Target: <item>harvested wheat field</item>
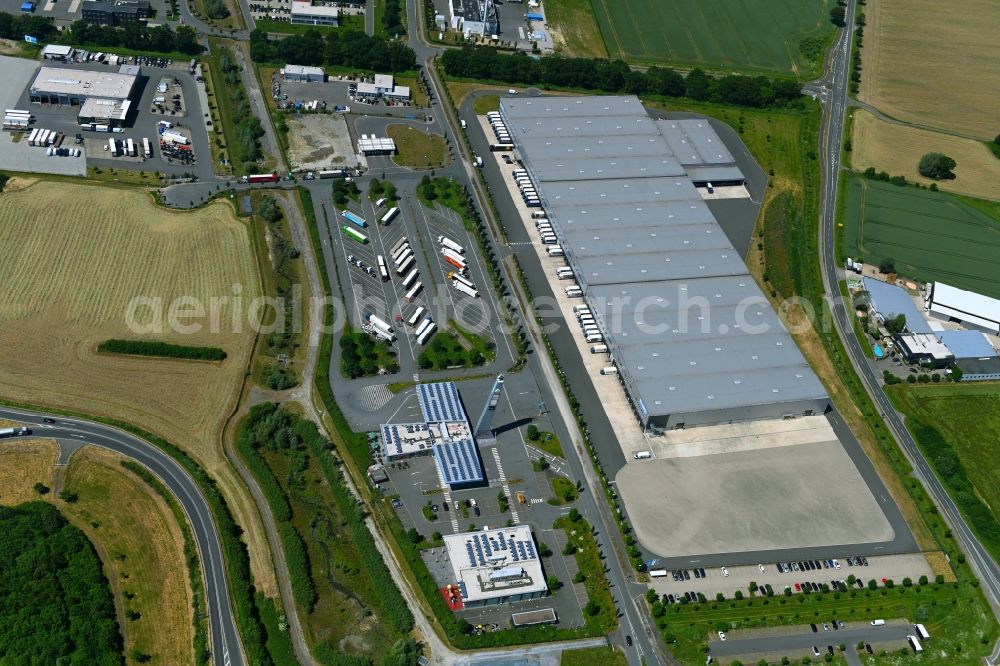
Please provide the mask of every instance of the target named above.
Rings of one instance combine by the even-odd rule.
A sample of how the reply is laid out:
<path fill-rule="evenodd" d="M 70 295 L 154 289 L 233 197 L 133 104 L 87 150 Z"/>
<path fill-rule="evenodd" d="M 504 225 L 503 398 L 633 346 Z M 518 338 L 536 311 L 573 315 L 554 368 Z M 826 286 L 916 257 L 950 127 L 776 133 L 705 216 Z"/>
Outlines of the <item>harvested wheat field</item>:
<path fill-rule="evenodd" d="M 61 512 L 86 534 L 100 554 L 113 590 L 120 615 L 125 609 L 140 612 L 141 618 L 134 621 L 119 620 L 124 631 L 126 655 L 137 650 L 165 663 L 194 663 L 192 594 L 183 552 L 183 537 L 174 515 L 165 502 L 145 482 L 121 466 L 122 456 L 88 445 L 74 454 L 67 469 L 63 489 L 78 494 L 77 503 L 56 502 Z M 135 595 L 131 600 L 125 599 L 125 592 Z"/>
<path fill-rule="evenodd" d="M 994 0 L 966 0 L 959 5 L 935 0 L 871 0 L 860 8 L 866 16 L 862 54 L 862 80 L 859 98 L 892 117 L 929 126 L 948 129 L 991 140 L 998 132 L 995 109 L 1000 105 L 1000 58 L 996 57 L 995 43 L 1000 30 L 1000 4 Z"/>
<path fill-rule="evenodd" d="M 885 171 L 892 175 L 904 175 L 908 180 L 926 185 L 936 181 L 941 190 L 979 197 L 997 199 L 1000 195 L 997 185 L 1000 181 L 1000 161 L 980 142 L 931 131 L 885 122 L 862 110 L 854 110 L 852 145 L 852 166 L 860 171 L 872 166 L 878 171 Z M 954 171 L 956 178 L 952 180 L 933 181 L 920 175 L 917 169 L 920 157 L 928 152 L 941 152 L 953 158 L 958 163 Z"/>
<path fill-rule="evenodd" d="M 17 249 L 6 253 L 0 290 L 0 395 L 13 400 L 71 409 L 121 419 L 166 438 L 192 454 L 219 481 L 238 522 L 247 530 L 254 572 L 263 591 L 273 591 L 273 575 L 251 498 L 225 459 L 218 436 L 237 399 L 253 340 L 244 305 L 241 317 L 230 297 L 240 291 L 245 305 L 259 293 L 258 277 L 248 231 L 222 202 L 189 213 L 161 210 L 143 192 L 43 181 L 21 190 L 0 195 L 0 247 Z M 228 353 L 228 359 L 215 363 L 96 354 L 96 344 L 113 337 L 161 340 L 175 343 L 220 347 Z M 177 319 L 179 325 L 200 324 L 202 330 L 185 334 L 169 324 L 168 307 L 182 296 L 218 314 L 215 332 L 209 315 Z M 151 299 L 153 307 L 136 309 L 136 320 L 147 328 L 138 334 L 125 323 L 130 303 L 135 298 Z M 162 313 L 163 326 L 156 326 L 153 311 Z"/>
<path fill-rule="evenodd" d="M 34 484 L 40 482 L 51 488 L 53 484 L 55 465 L 58 459 L 58 448 L 55 442 L 50 440 L 18 439 L 13 441 L 7 441 L 0 445 L 0 505 L 11 506 L 40 499 L 39 495 L 33 489 Z"/>

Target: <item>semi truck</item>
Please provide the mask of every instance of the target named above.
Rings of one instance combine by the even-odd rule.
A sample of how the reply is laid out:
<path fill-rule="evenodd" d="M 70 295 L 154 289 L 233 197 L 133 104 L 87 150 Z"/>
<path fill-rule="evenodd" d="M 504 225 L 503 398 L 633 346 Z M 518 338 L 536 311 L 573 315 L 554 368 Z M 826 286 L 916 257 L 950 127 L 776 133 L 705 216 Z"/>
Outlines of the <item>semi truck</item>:
<path fill-rule="evenodd" d="M 414 299 L 418 296 L 421 291 L 423 286 L 421 282 L 417 281 L 404 296 L 404 301 L 407 303 L 412 303 Z"/>
<path fill-rule="evenodd" d="M 415 310 L 406 321 L 407 325 L 412 327 L 419 321 L 426 311 L 426 309 L 422 306 L 418 306 Z"/>
<path fill-rule="evenodd" d="M 424 345 L 436 331 L 436 325 L 432 321 L 429 326 L 417 337 L 417 343 L 420 345 Z"/>
<path fill-rule="evenodd" d="M 383 255 L 377 255 L 377 262 L 380 278 L 382 282 L 388 282 L 390 278 L 385 259 Z"/>
<path fill-rule="evenodd" d="M 449 272 L 448 275 L 449 279 L 461 282 L 474 289 L 474 284 L 467 278 L 456 272 Z"/>
<path fill-rule="evenodd" d="M 431 317 L 427 317 L 423 319 L 414 332 L 414 335 L 418 337 L 433 323 Z"/>
<path fill-rule="evenodd" d="M 401 266 L 405 261 L 413 256 L 413 252 L 408 245 L 398 251 L 394 258 L 394 262 L 397 266 Z"/>
<path fill-rule="evenodd" d="M 346 210 L 342 212 L 342 217 L 350 222 L 351 222 L 361 228 L 366 228 L 367 224 L 365 220 L 357 215 L 349 211 Z"/>
<path fill-rule="evenodd" d="M 388 323 L 378 317 L 374 314 L 370 314 L 367 319 L 370 325 L 374 328 L 381 331 L 387 335 L 393 334 L 393 329 Z"/>
<path fill-rule="evenodd" d="M 403 236 L 393 245 L 390 251 L 390 256 L 396 257 L 398 252 L 405 246 L 409 247 L 408 246 L 408 242 L 405 236 Z"/>
<path fill-rule="evenodd" d="M 444 259 L 450 266 L 454 268 L 458 271 L 464 272 L 466 269 L 466 264 L 462 261 L 460 259 L 456 259 L 453 254 L 445 254 Z"/>
<path fill-rule="evenodd" d="M 279 178 L 277 173 L 274 172 L 269 174 L 252 174 L 247 177 L 247 182 L 252 183 L 271 183 L 278 182 Z"/>
<path fill-rule="evenodd" d="M 414 267 L 415 261 L 414 257 L 411 255 L 406 258 L 396 269 L 396 273 L 401 276 L 406 274 L 410 269 Z"/>
<path fill-rule="evenodd" d="M 406 276 L 402 281 L 402 287 L 409 289 L 413 285 L 417 278 L 418 274 L 418 268 L 413 268 Z"/>
<path fill-rule="evenodd" d="M 26 427 L 10 427 L 6 428 L 0 429 L 0 438 L 2 438 L 31 435 L 31 430 Z"/>
<path fill-rule="evenodd" d="M 478 298 L 478 292 L 475 288 L 470 287 L 462 282 L 456 281 L 452 281 L 451 284 L 455 289 L 473 298 Z"/>
<path fill-rule="evenodd" d="M 368 237 L 352 228 L 346 226 L 342 226 L 341 230 L 344 235 L 361 244 L 368 244 Z"/>
<path fill-rule="evenodd" d="M 381 219 L 381 225 L 388 225 L 394 218 L 398 212 L 398 207 L 392 207 L 385 213 Z"/>
<path fill-rule="evenodd" d="M 148 138 L 143 137 L 142 141 L 143 149 L 143 154 L 145 158 L 150 158 L 152 155 L 151 147 Z"/>
<path fill-rule="evenodd" d="M 444 236 L 439 236 L 438 241 L 442 246 L 451 250 L 461 255 L 465 252 L 463 247 L 454 241 Z"/>
<path fill-rule="evenodd" d="M 345 177 L 347 174 L 345 170 L 341 169 L 335 169 L 331 170 L 322 170 L 318 172 L 319 179 L 325 179 L 338 178 Z"/>
<path fill-rule="evenodd" d="M 185 136 L 177 132 L 169 131 L 164 131 L 161 136 L 162 140 L 172 143 L 183 145 L 187 145 L 189 143 L 189 139 Z"/>

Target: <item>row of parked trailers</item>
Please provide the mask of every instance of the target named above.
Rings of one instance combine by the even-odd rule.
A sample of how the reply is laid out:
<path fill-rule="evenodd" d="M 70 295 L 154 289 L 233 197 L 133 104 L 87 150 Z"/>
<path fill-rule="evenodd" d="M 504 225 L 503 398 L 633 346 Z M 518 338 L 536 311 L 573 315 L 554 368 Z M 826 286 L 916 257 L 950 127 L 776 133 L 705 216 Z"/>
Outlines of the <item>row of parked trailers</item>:
<path fill-rule="evenodd" d="M 419 273 L 414 254 L 406 237 L 400 238 L 390 250 L 391 256 L 397 275 L 402 277 L 402 286 L 407 290 L 404 295 L 404 303 L 412 303 L 421 292 L 423 288 L 422 282 L 418 281 Z"/>
<path fill-rule="evenodd" d="M 39 128 L 34 128 L 28 135 L 27 141 L 30 146 L 45 147 L 52 146 L 59 147 L 66 136 L 61 132 Z"/>
<path fill-rule="evenodd" d="M 497 139 L 497 143 L 501 145 L 508 145 L 512 146 L 513 144 L 509 131 L 500 114 L 497 110 L 487 114 L 487 118 Z"/>
<path fill-rule="evenodd" d="M 134 157 L 139 156 L 139 151 L 142 150 L 142 156 L 146 158 L 151 157 L 152 153 L 151 146 L 148 138 L 143 137 L 140 143 L 130 138 L 125 139 L 120 141 L 113 138 L 108 138 L 108 149 L 112 157 L 124 156 Z"/>
<path fill-rule="evenodd" d="M 31 122 L 33 122 L 34 117 L 29 111 L 14 109 L 6 109 L 4 117 L 3 129 L 17 131 L 26 131 Z"/>
<path fill-rule="evenodd" d="M 468 272 L 467 261 L 464 255 L 465 249 L 456 242 L 445 236 L 439 236 L 438 241 L 441 247 L 441 252 L 444 260 L 452 269 L 448 274 L 450 285 L 458 291 L 473 298 L 478 298 L 479 294 L 471 280 L 466 276 Z"/>

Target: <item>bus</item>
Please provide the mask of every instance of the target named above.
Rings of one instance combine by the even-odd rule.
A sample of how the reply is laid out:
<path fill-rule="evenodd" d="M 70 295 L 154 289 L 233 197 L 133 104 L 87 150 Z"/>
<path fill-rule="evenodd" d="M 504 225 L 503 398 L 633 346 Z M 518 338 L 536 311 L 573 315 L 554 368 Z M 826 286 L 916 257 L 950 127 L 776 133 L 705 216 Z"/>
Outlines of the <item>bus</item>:
<path fill-rule="evenodd" d="M 394 218 L 398 212 L 398 207 L 391 207 L 385 214 L 381 219 L 381 225 L 388 225 Z"/>
<path fill-rule="evenodd" d="M 411 303 L 422 290 L 422 283 L 418 281 L 413 286 L 404 296 L 405 303 Z"/>
<path fill-rule="evenodd" d="M 110 154 L 113 157 L 117 157 L 118 153 L 117 144 L 114 138 L 109 138 L 108 142 Z"/>
<path fill-rule="evenodd" d="M 418 268 L 413 268 L 405 277 L 402 282 L 402 287 L 409 289 L 413 285 L 417 278 L 418 274 Z"/>
<path fill-rule="evenodd" d="M 930 636 L 926 629 L 924 625 L 919 623 L 914 625 L 914 629 L 918 635 L 920 640 L 926 641 L 929 640 Z"/>
<path fill-rule="evenodd" d="M 396 273 L 401 276 L 406 274 L 410 269 L 414 267 L 415 260 L 411 255 L 400 265 L 396 269 Z"/>
<path fill-rule="evenodd" d="M 924 651 L 919 640 L 916 636 L 908 635 L 907 639 L 910 645 L 916 654 L 920 654 Z"/>
<path fill-rule="evenodd" d="M 390 278 L 389 271 L 388 273 L 386 262 L 383 255 L 378 255 L 377 258 L 378 269 L 382 282 L 388 282 Z"/>
<path fill-rule="evenodd" d="M 420 319 L 424 314 L 427 310 L 422 306 L 418 306 L 411 316 L 407 319 L 406 323 L 411 327 L 415 325 Z"/>
<path fill-rule="evenodd" d="M 368 237 L 365 235 L 351 228 L 346 226 L 342 226 L 341 229 L 342 233 L 352 239 L 361 244 L 368 244 Z"/>
<path fill-rule="evenodd" d="M 664 577 L 667 575 L 667 570 L 660 569 L 656 570 L 652 570 L 648 572 L 651 578 L 655 578 Z"/>
<path fill-rule="evenodd" d="M 346 210 L 342 212 L 342 217 L 351 222 L 359 227 L 364 228 L 367 226 L 366 221 L 362 218 L 351 212 Z"/>

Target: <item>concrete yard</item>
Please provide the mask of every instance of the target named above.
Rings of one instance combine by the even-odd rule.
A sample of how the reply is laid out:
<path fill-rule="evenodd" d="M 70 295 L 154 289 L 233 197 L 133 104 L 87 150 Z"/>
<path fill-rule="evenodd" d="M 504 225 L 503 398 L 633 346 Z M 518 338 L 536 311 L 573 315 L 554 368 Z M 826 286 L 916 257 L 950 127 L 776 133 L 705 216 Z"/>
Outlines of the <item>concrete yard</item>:
<path fill-rule="evenodd" d="M 895 533 L 856 467 L 840 442 L 831 434 L 831 440 L 696 456 L 649 460 L 624 466 L 615 480 L 642 546 L 661 556 L 674 557 L 892 541 Z"/>
<path fill-rule="evenodd" d="M 31 146 L 23 139 L 17 142 L 12 141 L 15 133 L 4 131 L 0 133 L 0 169 L 12 171 L 82 176 L 86 174 L 86 160 L 84 156 L 76 157 L 47 157 L 45 148 Z M 38 105 L 18 106 L 22 94 L 39 67 L 36 61 L 5 56 L 0 56 L 0 69 L 4 74 L 4 84 L 0 89 L 0 101 L 5 109 L 12 108 L 21 108 L 35 113 Z M 46 127 L 42 123 L 36 122 L 31 127 Z"/>

